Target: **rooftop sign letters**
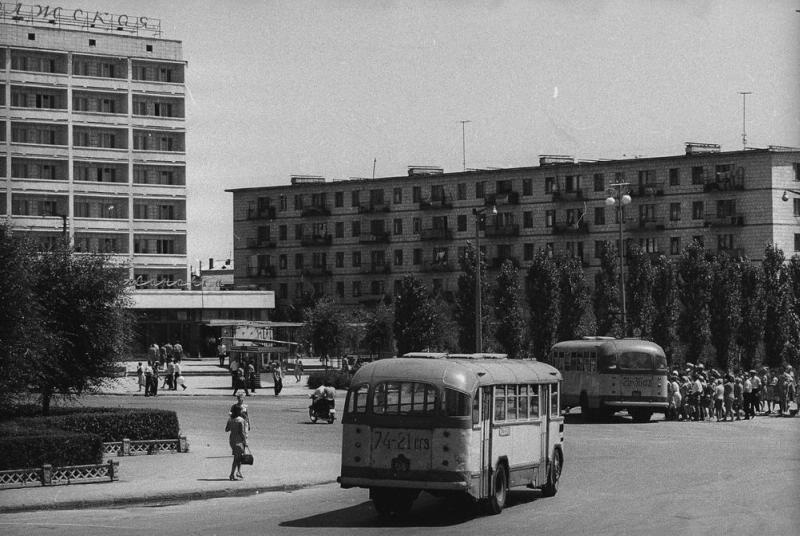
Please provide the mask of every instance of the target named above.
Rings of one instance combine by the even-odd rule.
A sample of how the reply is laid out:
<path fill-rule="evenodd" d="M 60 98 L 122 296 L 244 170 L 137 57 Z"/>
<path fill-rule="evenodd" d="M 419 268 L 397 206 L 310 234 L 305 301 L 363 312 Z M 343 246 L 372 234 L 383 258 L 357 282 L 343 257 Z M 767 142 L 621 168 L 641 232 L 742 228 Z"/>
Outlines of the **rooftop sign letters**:
<path fill-rule="evenodd" d="M 161 33 L 161 27 L 160 20 L 141 16 L 130 16 L 126 14 L 114 14 L 106 12 L 79 9 L 69 9 L 56 6 L 38 4 L 34 5 L 29 5 L 13 2 L 0 2 L 0 21 L 36 25 L 60 26 L 84 29 L 88 31 L 106 31 L 139 34 L 144 34 L 155 37 L 159 37 Z"/>

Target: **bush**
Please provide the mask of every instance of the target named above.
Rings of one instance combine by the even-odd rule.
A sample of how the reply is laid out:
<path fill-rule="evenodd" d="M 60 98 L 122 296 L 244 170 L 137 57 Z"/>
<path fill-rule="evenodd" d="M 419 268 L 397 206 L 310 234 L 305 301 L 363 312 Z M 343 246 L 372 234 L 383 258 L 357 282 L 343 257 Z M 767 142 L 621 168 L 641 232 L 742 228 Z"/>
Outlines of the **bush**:
<path fill-rule="evenodd" d="M 100 436 L 95 434 L 75 433 L 54 429 L 50 429 L 45 432 L 38 430 L 30 430 L 31 434 L 11 435 L 3 434 L 0 438 L 0 470 L 31 468 L 38 468 L 45 464 L 56 466 L 95 464 L 102 463 L 103 453 L 102 440 Z"/>
<path fill-rule="evenodd" d="M 326 380 L 330 381 L 331 385 L 337 389 L 348 389 L 350 385 L 350 381 L 352 376 L 348 373 L 337 370 L 330 370 L 323 372 L 314 372 L 309 375 L 307 382 L 307 386 L 311 389 L 315 389 L 324 384 Z"/>

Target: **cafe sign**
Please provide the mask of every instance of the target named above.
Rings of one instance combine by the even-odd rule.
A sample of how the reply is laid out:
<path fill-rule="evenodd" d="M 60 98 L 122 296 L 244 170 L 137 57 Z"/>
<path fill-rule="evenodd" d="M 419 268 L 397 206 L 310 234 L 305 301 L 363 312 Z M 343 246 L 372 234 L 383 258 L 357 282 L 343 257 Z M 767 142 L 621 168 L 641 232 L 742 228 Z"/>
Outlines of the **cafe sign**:
<path fill-rule="evenodd" d="M 37 25 L 51 25 L 96 30 L 139 34 L 143 33 L 154 36 L 160 36 L 161 30 L 160 20 L 141 16 L 132 16 L 125 14 L 115 14 L 107 12 L 79 9 L 72 9 L 43 4 L 29 5 L 13 2 L 0 2 L 0 21 L 7 22 L 27 23 Z"/>

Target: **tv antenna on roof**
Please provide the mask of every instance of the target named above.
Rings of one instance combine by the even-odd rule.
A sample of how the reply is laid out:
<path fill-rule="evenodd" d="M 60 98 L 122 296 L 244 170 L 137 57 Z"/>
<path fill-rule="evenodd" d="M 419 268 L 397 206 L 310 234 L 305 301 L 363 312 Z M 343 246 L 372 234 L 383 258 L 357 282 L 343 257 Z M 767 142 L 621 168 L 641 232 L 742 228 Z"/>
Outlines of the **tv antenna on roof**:
<path fill-rule="evenodd" d="M 743 106 L 743 125 L 742 138 L 743 148 L 745 151 L 747 147 L 746 142 L 746 96 L 753 93 L 750 91 L 740 91 L 739 94 L 742 95 L 743 101 L 742 100 Z"/>
<path fill-rule="evenodd" d="M 471 123 L 471 120 L 460 120 L 462 127 L 462 153 L 463 171 L 466 171 L 466 167 L 465 146 L 465 123 Z"/>

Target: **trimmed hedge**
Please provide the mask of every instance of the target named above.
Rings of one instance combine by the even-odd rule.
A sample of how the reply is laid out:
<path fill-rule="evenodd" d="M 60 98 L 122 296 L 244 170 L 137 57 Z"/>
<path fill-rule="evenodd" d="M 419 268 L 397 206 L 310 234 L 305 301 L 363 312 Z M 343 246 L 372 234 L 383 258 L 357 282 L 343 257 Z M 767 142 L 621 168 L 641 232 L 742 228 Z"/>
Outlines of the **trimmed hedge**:
<path fill-rule="evenodd" d="M 73 433 L 55 429 L 51 429 L 44 433 L 37 431 L 29 435 L 1 436 L 0 441 L 0 470 L 31 468 L 38 468 L 45 464 L 56 466 L 95 464 L 102 463 L 103 455 L 102 438 L 97 434 Z"/>
<path fill-rule="evenodd" d="M 332 386 L 338 389 L 349 389 L 351 378 L 352 376 L 348 373 L 337 370 L 329 370 L 322 372 L 314 372 L 309 375 L 307 382 L 307 386 L 311 389 L 315 389 L 324 383 L 326 379 L 330 381 Z"/>

